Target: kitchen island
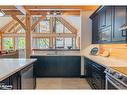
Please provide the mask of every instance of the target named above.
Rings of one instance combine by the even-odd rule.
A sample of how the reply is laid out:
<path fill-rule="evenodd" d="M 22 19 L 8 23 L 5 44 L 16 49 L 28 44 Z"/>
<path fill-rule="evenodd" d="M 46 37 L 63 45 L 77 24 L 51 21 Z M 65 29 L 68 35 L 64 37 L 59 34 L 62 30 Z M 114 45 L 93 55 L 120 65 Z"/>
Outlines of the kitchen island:
<path fill-rule="evenodd" d="M 31 89 L 35 88 L 35 79 L 33 73 L 33 65 L 36 61 L 36 59 L 1 59 L 0 62 L 0 68 L 1 66 L 0 71 L 0 89 Z M 27 82 L 27 86 L 26 84 Z"/>

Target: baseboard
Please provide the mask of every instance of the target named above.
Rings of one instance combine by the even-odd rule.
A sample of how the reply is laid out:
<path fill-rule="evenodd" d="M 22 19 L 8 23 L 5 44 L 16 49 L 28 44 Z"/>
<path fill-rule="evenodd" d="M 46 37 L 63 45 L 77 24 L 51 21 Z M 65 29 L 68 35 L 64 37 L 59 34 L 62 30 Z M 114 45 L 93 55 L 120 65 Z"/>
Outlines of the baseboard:
<path fill-rule="evenodd" d="M 83 75 L 80 75 L 80 78 L 85 78 L 87 76 Z"/>

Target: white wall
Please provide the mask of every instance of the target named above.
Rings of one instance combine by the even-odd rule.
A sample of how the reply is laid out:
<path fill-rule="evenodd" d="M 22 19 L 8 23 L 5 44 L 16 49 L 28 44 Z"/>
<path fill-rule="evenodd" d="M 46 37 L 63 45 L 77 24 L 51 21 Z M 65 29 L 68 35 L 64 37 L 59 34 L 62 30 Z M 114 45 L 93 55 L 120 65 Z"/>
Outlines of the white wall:
<path fill-rule="evenodd" d="M 85 48 L 91 44 L 92 40 L 92 22 L 90 18 L 89 19 L 90 15 L 95 11 L 81 11 L 80 15 L 81 17 L 81 33 L 80 44 L 81 42 L 80 47 L 81 51 L 85 49 Z M 84 57 L 81 57 L 81 75 L 84 75 L 84 69 L 85 71 L 84 64 Z"/>
<path fill-rule="evenodd" d="M 95 11 L 81 11 L 81 39 L 80 37 L 81 40 L 80 41 L 81 45 L 80 43 L 81 47 L 80 45 L 82 51 L 84 49 L 91 44 L 92 38 L 92 22 L 90 18 L 89 19 L 90 15 Z"/>

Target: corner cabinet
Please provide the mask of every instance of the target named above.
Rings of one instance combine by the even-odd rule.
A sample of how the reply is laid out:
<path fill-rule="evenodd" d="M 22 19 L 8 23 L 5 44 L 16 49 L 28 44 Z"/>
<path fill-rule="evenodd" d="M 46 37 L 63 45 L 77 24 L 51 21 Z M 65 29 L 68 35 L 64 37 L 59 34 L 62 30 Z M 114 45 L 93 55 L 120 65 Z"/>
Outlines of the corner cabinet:
<path fill-rule="evenodd" d="M 90 17 L 92 20 L 92 42 L 93 44 L 106 43 L 126 43 L 126 31 L 122 31 L 120 30 L 121 26 L 126 25 L 127 23 L 126 24 L 127 16 L 127 7 L 123 6 L 102 6 L 104 7 L 100 7 L 97 11 L 93 13 Z"/>

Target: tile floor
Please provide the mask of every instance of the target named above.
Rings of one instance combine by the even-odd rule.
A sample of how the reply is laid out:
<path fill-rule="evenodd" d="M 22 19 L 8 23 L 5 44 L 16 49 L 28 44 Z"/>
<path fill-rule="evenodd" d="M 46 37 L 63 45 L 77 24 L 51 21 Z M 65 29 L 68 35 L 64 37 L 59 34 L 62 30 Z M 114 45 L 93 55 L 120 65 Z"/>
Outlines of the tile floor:
<path fill-rule="evenodd" d="M 36 81 L 37 84 L 36 89 L 91 89 L 91 88 L 87 82 L 84 78 L 38 78 L 36 79 L 37 83 Z"/>

